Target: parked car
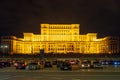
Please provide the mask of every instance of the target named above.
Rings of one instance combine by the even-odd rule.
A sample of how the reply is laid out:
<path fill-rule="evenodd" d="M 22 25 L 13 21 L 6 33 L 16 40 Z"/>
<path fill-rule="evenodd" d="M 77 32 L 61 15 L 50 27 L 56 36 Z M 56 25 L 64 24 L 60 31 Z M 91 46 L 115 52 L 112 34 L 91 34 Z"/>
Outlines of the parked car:
<path fill-rule="evenodd" d="M 84 61 L 82 61 L 81 64 L 81 68 L 91 68 L 91 62 L 86 60 Z"/>
<path fill-rule="evenodd" d="M 72 70 L 78 70 L 80 68 L 79 65 L 79 61 L 77 60 L 70 60 L 69 62 L 71 65 Z"/>
<path fill-rule="evenodd" d="M 53 60 L 52 63 L 52 65 L 56 65 L 57 64 L 57 60 Z"/>
<path fill-rule="evenodd" d="M 3 68 L 4 67 L 2 62 L 0 62 L 0 68 Z"/>
<path fill-rule="evenodd" d="M 102 69 L 103 67 L 103 65 L 98 61 L 93 61 L 92 66 L 92 68 L 95 68 L 93 69 L 97 68 Z"/>
<path fill-rule="evenodd" d="M 116 65 L 120 65 L 120 61 L 116 60 L 112 62 L 114 63 L 112 64 Z"/>
<path fill-rule="evenodd" d="M 107 60 L 102 60 L 101 63 L 103 65 L 109 65 L 109 61 Z M 110 63 L 111 63 L 111 62 L 110 61 Z"/>
<path fill-rule="evenodd" d="M 72 68 L 70 63 L 68 62 L 63 62 L 60 66 L 60 70 L 71 70 Z"/>
<path fill-rule="evenodd" d="M 78 64 L 76 60 L 71 60 L 68 62 L 72 65 Z"/>
<path fill-rule="evenodd" d="M 1 61 L 0 64 L 2 67 L 10 67 L 11 65 L 9 61 Z"/>
<path fill-rule="evenodd" d="M 56 63 L 57 68 L 60 68 L 60 65 L 64 62 L 62 61 L 57 61 L 57 65 Z"/>
<path fill-rule="evenodd" d="M 32 62 L 28 64 L 27 64 L 25 68 L 27 70 L 36 70 L 40 69 L 40 64 L 39 64 L 36 62 Z"/>
<path fill-rule="evenodd" d="M 51 68 L 52 67 L 52 63 L 49 61 L 45 61 L 44 66 L 44 68 Z"/>
<path fill-rule="evenodd" d="M 11 63 L 9 61 L 5 61 L 4 63 L 6 66 L 7 67 L 11 67 Z"/>
<path fill-rule="evenodd" d="M 24 62 L 16 62 L 15 65 L 16 69 L 25 69 L 26 66 Z"/>
<path fill-rule="evenodd" d="M 120 61 L 118 60 L 105 60 L 100 62 L 104 65 L 120 65 Z"/>

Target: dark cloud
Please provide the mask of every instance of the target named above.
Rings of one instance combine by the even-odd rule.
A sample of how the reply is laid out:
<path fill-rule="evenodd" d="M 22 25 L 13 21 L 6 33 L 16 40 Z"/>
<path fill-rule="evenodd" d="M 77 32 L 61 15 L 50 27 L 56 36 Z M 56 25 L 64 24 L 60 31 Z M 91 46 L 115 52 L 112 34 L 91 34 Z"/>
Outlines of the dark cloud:
<path fill-rule="evenodd" d="M 40 32 L 39 25 L 41 23 L 77 23 L 81 24 L 80 32 L 81 34 L 85 34 L 89 32 L 97 32 L 98 34 L 103 36 L 108 35 L 120 35 L 119 29 L 120 23 L 119 24 L 120 14 L 120 9 L 119 11 L 120 5 L 119 6 L 120 1 L 118 0 L 1 0 L 0 3 L 0 25 L 1 23 L 0 30 L 0 34 L 2 35 L 7 34 L 19 36 L 20 35 L 24 32 L 29 32 L 38 33 Z"/>

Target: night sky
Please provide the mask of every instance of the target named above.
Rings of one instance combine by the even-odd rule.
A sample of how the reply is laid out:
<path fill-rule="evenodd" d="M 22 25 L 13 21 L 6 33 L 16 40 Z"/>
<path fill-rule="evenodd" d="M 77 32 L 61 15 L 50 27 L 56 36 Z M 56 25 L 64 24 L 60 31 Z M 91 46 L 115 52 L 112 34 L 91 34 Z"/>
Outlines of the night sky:
<path fill-rule="evenodd" d="M 23 36 L 23 32 L 32 32 L 36 34 L 39 34 L 40 32 L 40 26 L 38 26 L 42 23 L 65 23 L 70 24 L 74 23 L 81 24 L 80 29 L 80 34 L 86 34 L 90 32 L 93 33 L 98 33 L 99 38 L 100 37 L 109 36 L 120 36 L 120 19 L 120 0 L 0 0 L 0 36 L 9 35 L 14 35 L 18 37 L 22 37 Z"/>

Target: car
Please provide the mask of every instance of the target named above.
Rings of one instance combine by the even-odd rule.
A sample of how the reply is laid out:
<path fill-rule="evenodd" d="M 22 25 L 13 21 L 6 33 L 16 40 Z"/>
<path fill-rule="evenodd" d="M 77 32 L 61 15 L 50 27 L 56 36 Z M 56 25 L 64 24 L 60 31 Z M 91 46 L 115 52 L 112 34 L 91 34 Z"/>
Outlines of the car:
<path fill-rule="evenodd" d="M 109 61 L 107 60 L 102 60 L 101 63 L 103 65 L 109 65 Z M 111 61 L 110 63 L 112 64 Z"/>
<path fill-rule="evenodd" d="M 113 64 L 116 65 L 120 65 L 120 61 L 115 60 L 114 62 L 113 60 Z"/>
<path fill-rule="evenodd" d="M 1 61 L 0 64 L 2 67 L 10 67 L 11 65 L 12 64 L 8 61 Z"/>
<path fill-rule="evenodd" d="M 91 62 L 86 60 L 87 61 L 82 61 L 81 64 L 81 66 L 79 67 L 84 68 L 91 68 Z"/>
<path fill-rule="evenodd" d="M 72 70 L 78 70 L 80 68 L 79 65 L 79 61 L 77 60 L 70 60 L 69 62 L 71 65 Z"/>
<path fill-rule="evenodd" d="M 53 60 L 52 63 L 52 65 L 57 65 L 57 60 Z"/>
<path fill-rule="evenodd" d="M 4 63 L 6 66 L 7 67 L 11 67 L 11 63 L 9 61 L 5 61 Z"/>
<path fill-rule="evenodd" d="M 63 62 L 60 66 L 60 70 L 71 70 L 72 68 L 70 63 L 68 62 Z"/>
<path fill-rule="evenodd" d="M 0 62 L 1 68 L 7 67 L 6 66 L 4 61 L 3 61 Z"/>
<path fill-rule="evenodd" d="M 72 65 L 78 64 L 76 60 L 71 60 L 68 62 Z"/>
<path fill-rule="evenodd" d="M 102 69 L 103 67 L 103 65 L 98 61 L 93 61 L 92 66 L 92 68 L 97 69 L 95 68 L 99 69 Z"/>
<path fill-rule="evenodd" d="M 3 68 L 4 67 L 2 62 L 0 62 L 0 68 Z"/>
<path fill-rule="evenodd" d="M 16 62 L 15 65 L 16 69 L 25 69 L 26 66 L 24 62 Z"/>
<path fill-rule="evenodd" d="M 60 65 L 64 62 L 59 60 L 58 59 L 56 66 L 58 68 L 60 68 Z"/>
<path fill-rule="evenodd" d="M 41 68 L 40 66 L 41 65 L 36 62 L 30 62 L 32 63 L 28 63 L 25 68 L 25 70 L 37 70 Z"/>
<path fill-rule="evenodd" d="M 52 67 L 52 63 L 49 61 L 45 61 L 44 66 L 44 68 L 51 68 Z"/>

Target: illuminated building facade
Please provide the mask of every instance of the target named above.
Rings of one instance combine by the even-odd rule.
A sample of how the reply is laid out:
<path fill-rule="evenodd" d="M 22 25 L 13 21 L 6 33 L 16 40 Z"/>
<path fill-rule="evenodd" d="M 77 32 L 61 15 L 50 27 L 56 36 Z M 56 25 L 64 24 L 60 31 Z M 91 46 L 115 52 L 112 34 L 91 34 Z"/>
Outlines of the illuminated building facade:
<path fill-rule="evenodd" d="M 2 36 L 1 41 L 1 50 L 7 51 L 7 52 L 15 54 L 15 53 L 28 54 L 32 54 L 39 53 L 40 51 L 40 49 L 44 49 L 45 53 L 66 53 L 64 54 L 71 53 L 80 53 L 89 54 L 110 53 L 119 53 L 119 38 L 117 37 L 111 37 L 97 38 L 97 33 L 89 33 L 85 35 L 81 34 L 80 33 L 80 24 L 40 24 L 41 28 L 41 34 L 27 33 L 23 33 L 24 37 L 22 38 L 18 38 L 14 36 Z M 2 46 L 4 45 L 8 46 L 5 48 Z"/>

